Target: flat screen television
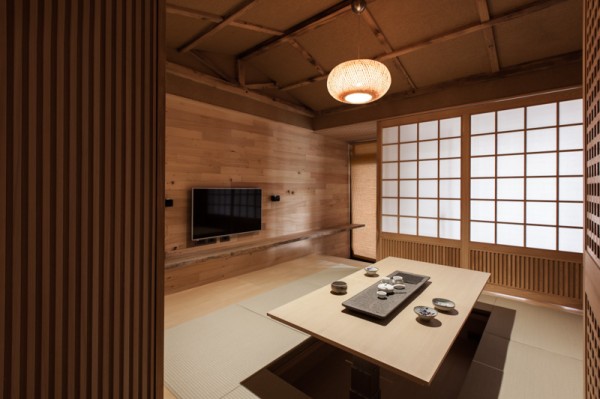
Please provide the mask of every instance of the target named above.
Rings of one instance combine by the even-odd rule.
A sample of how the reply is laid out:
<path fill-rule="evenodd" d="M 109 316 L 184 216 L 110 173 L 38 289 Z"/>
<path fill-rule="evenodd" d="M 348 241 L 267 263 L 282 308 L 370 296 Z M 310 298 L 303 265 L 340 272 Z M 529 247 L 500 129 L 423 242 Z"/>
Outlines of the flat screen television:
<path fill-rule="evenodd" d="M 261 230 L 262 204 L 262 194 L 260 188 L 193 188 L 192 193 L 191 222 L 192 240 L 194 241 Z"/>

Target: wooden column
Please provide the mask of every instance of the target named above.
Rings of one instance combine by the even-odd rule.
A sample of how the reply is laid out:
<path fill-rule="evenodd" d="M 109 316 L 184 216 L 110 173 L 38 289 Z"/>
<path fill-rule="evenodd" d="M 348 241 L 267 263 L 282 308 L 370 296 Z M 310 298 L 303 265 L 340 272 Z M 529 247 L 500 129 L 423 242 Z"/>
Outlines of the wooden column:
<path fill-rule="evenodd" d="M 0 398 L 151 398 L 162 397 L 163 225 L 164 71 L 162 66 L 164 5 L 162 0 L 98 0 L 82 1 L 2 0 L 0 4 L 0 193 Z"/>

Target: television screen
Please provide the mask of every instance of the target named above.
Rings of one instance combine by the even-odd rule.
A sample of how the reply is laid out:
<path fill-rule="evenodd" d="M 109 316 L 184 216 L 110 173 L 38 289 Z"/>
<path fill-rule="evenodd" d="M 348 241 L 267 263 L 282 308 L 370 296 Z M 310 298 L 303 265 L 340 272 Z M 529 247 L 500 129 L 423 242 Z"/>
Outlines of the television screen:
<path fill-rule="evenodd" d="M 255 188 L 193 188 L 192 193 L 192 240 L 197 240 L 261 230 L 262 198 L 261 189 Z"/>

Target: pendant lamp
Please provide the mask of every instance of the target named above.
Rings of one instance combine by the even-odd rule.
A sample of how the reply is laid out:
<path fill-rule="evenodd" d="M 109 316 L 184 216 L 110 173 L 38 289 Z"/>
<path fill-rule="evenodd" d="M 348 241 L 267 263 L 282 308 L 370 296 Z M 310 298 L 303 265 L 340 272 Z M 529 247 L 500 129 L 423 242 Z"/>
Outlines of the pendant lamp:
<path fill-rule="evenodd" d="M 391 84 L 391 76 L 386 66 L 380 62 L 369 59 L 360 59 L 360 58 L 341 63 L 334 68 L 330 73 L 327 80 L 327 87 L 330 94 L 333 98 L 341 102 L 351 104 L 363 104 L 375 101 L 380 98 L 388 91 Z M 352 0 L 352 11 L 358 15 L 367 8 L 364 0 Z"/>

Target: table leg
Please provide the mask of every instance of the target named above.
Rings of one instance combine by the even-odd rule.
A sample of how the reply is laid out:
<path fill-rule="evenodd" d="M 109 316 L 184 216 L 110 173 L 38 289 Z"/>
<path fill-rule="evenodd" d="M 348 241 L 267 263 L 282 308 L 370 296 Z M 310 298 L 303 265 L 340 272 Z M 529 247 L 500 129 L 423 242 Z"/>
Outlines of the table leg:
<path fill-rule="evenodd" d="M 352 360 L 351 379 L 351 387 L 349 397 L 351 399 L 380 399 L 381 395 L 380 391 L 379 374 L 379 367 L 363 359 L 354 356 Z"/>

